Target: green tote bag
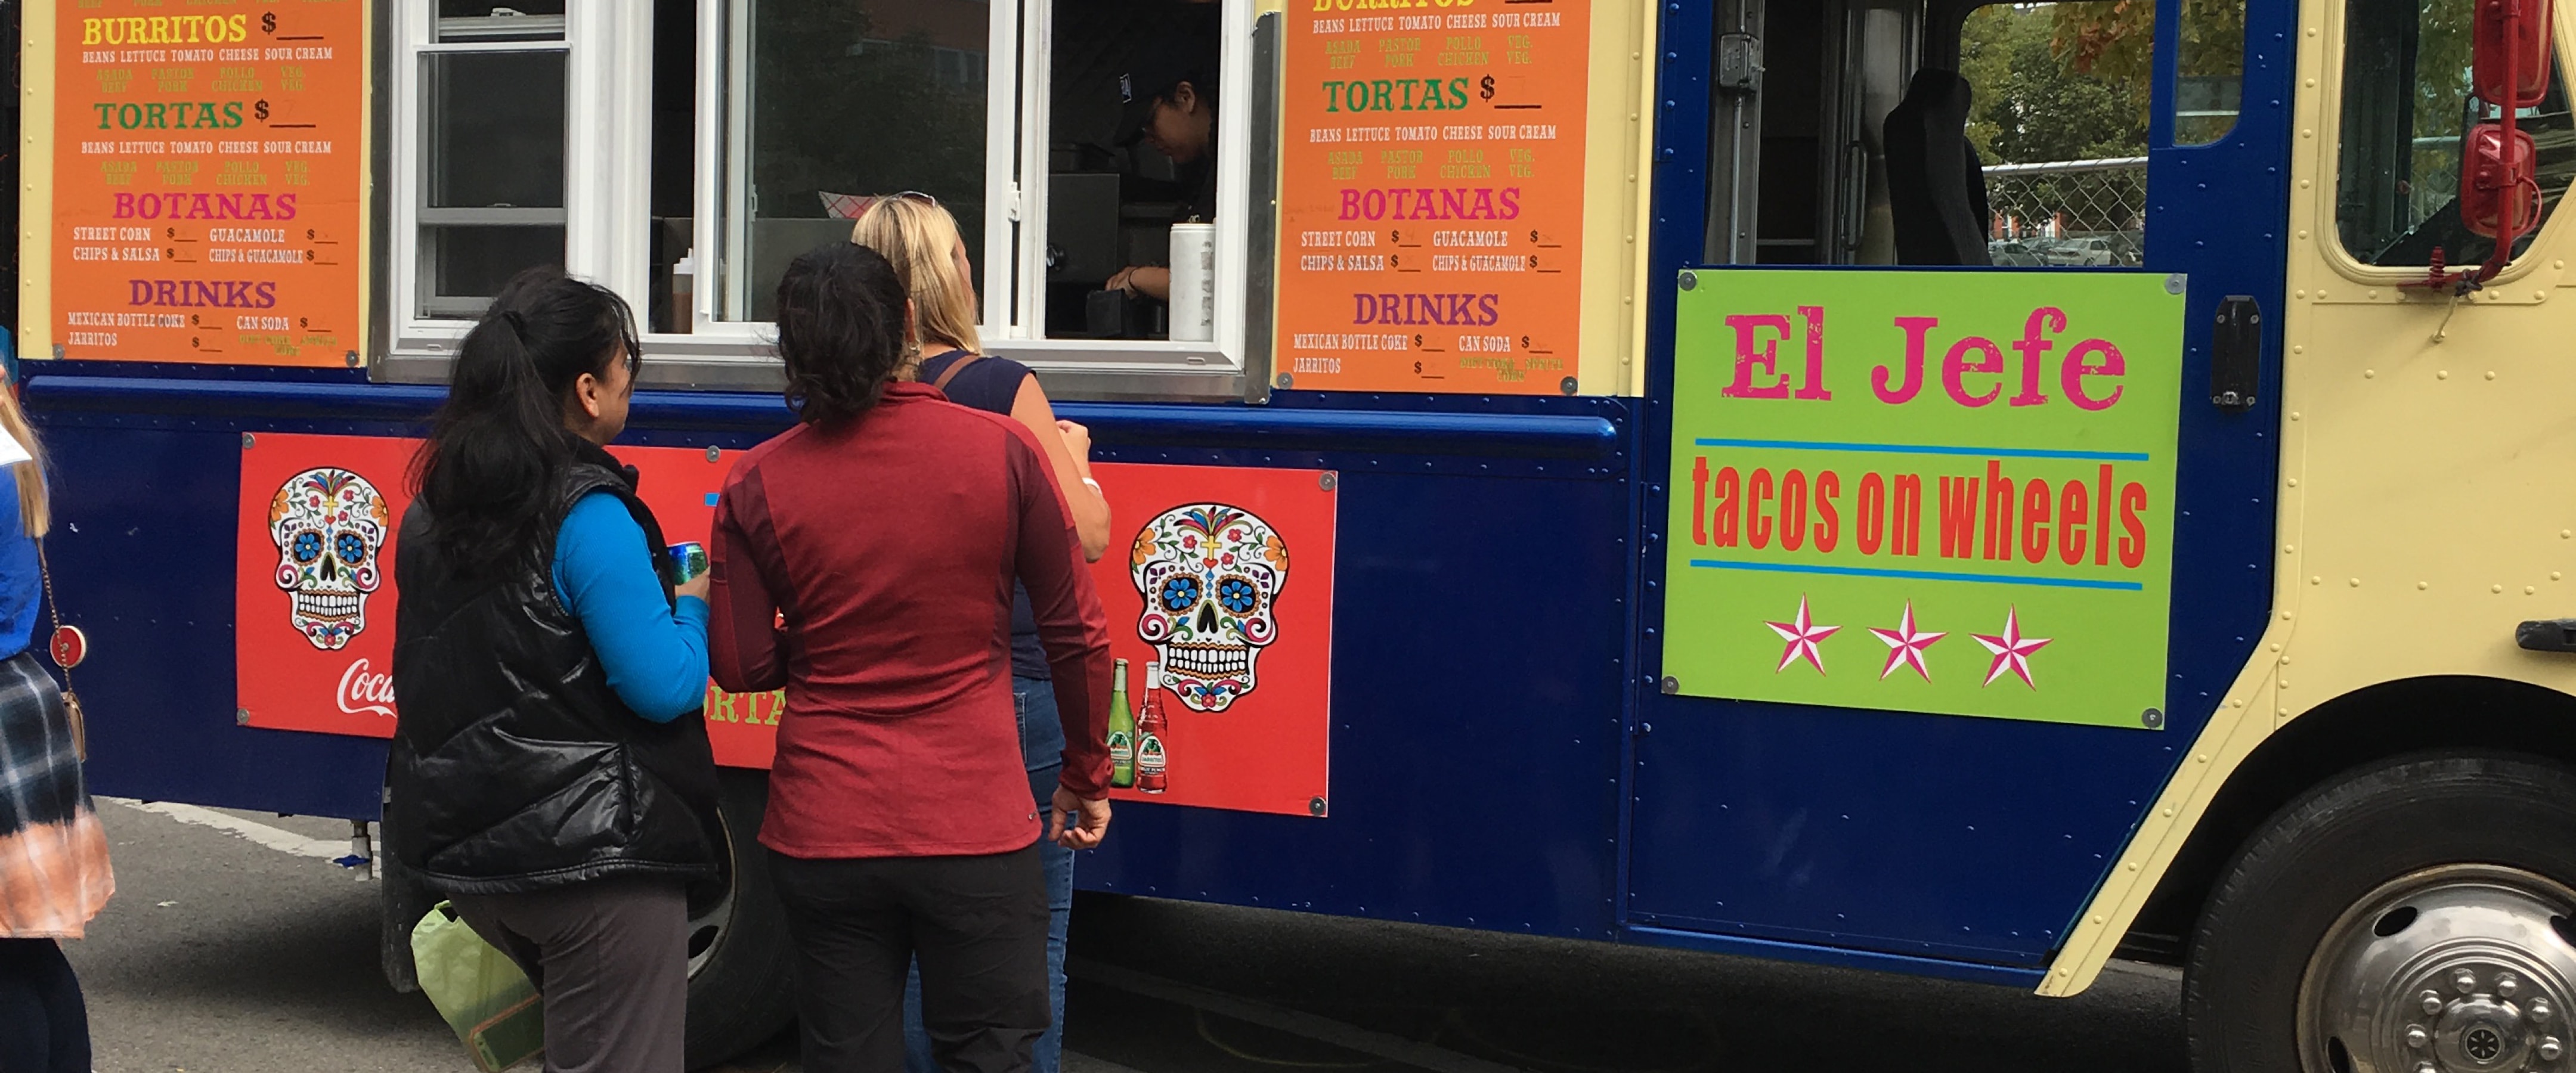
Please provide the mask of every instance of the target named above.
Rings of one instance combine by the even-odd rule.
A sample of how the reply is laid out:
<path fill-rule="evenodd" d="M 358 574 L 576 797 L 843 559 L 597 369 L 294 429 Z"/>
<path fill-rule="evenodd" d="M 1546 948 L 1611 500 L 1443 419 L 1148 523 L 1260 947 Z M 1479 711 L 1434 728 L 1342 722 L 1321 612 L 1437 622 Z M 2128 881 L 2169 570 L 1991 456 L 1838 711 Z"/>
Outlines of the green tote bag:
<path fill-rule="evenodd" d="M 483 940 L 446 902 L 438 903 L 414 928 L 411 940 L 419 984 L 484 1073 L 497 1073 L 542 1053 L 544 1038 L 542 1000 L 524 972 L 509 957 Z"/>

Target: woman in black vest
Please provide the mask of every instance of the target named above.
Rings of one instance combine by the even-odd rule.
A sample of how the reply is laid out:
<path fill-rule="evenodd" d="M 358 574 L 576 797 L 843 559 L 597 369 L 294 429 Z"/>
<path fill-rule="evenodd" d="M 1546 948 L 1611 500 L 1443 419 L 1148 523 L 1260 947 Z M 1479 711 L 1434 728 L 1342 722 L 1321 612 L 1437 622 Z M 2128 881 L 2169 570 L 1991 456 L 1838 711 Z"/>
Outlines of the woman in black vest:
<path fill-rule="evenodd" d="M 543 270 L 514 279 L 459 347 L 448 399 L 415 463 L 416 496 L 399 529 L 394 683 L 400 712 L 389 761 L 388 837 L 397 860 L 449 900 L 474 929 L 526 969 L 545 999 L 548 1073 L 678 1073 L 682 1071 L 689 902 L 711 903 L 723 891 L 724 837 L 716 807 L 716 777 L 700 707 L 707 676 L 705 578 L 674 587 L 665 576 L 663 534 L 636 492 L 636 474 L 601 448 L 623 429 L 639 353 L 629 309 L 611 291 Z"/>

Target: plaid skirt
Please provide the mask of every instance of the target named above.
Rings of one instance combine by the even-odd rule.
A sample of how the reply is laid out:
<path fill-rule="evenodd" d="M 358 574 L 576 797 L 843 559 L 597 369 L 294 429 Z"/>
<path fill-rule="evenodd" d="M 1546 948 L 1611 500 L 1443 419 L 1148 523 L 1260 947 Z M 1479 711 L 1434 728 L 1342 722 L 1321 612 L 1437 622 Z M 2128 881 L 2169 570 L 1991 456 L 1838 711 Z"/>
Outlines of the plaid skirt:
<path fill-rule="evenodd" d="M 86 788 L 81 761 L 60 690 L 32 650 L 0 662 L 0 938 L 77 937 L 114 891 L 106 837 Z"/>

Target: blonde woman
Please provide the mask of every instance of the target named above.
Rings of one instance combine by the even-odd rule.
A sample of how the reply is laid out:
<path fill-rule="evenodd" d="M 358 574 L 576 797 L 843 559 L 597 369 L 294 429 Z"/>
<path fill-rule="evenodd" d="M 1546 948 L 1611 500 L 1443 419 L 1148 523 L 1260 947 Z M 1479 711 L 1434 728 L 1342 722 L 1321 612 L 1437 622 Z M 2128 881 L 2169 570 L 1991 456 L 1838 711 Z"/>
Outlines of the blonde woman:
<path fill-rule="evenodd" d="M 880 253 L 894 265 L 917 311 L 919 353 L 911 377 L 940 388 L 954 402 L 1010 417 L 1031 429 L 1046 453 L 1088 560 L 1097 561 L 1109 544 L 1110 510 L 1089 470 L 1089 432 L 1082 425 L 1057 419 L 1033 371 L 1018 362 L 979 354 L 978 307 L 967 251 L 954 218 L 929 195 L 910 191 L 875 200 L 858 215 L 851 241 Z"/>
<path fill-rule="evenodd" d="M 907 193 L 878 199 L 861 212 L 853 228 L 852 242 L 880 253 L 893 265 L 917 315 L 920 354 L 913 378 L 941 389 L 953 403 L 1008 416 L 1029 428 L 1047 456 L 1086 559 L 1096 562 L 1110 541 L 1110 510 L 1088 468 L 1089 436 L 1081 425 L 1056 419 L 1047 398 L 1031 371 L 1015 361 L 978 354 L 977 307 L 967 253 L 953 218 L 927 194 Z M 1036 807 L 1045 809 L 1057 785 L 1065 747 L 1049 668 L 1025 586 L 1015 586 L 1011 639 L 1013 687 L 1020 715 L 1022 753 Z M 1072 890 L 1073 850 L 1041 842 L 1049 908 L 1048 975 L 1052 1025 L 1033 1047 L 1034 1073 L 1055 1073 L 1059 1065 L 1064 997 L 1063 961 Z M 921 1023 L 918 974 L 906 995 L 907 1069 L 931 1070 L 930 1040 Z"/>
<path fill-rule="evenodd" d="M 108 845 L 86 789 L 77 736 L 60 691 L 36 654 L 34 637 L 42 602 L 43 570 L 36 541 L 49 529 L 50 514 L 40 446 L 12 391 L 0 383 L 0 427 L 28 459 L 5 467 L 15 492 L 0 491 L 0 653 L 0 766 L 6 786 L 0 786 L 0 1069 L 38 1073 L 87 1073 L 92 1057 L 84 1004 L 77 981 L 56 940 L 77 937 L 114 891 Z"/>

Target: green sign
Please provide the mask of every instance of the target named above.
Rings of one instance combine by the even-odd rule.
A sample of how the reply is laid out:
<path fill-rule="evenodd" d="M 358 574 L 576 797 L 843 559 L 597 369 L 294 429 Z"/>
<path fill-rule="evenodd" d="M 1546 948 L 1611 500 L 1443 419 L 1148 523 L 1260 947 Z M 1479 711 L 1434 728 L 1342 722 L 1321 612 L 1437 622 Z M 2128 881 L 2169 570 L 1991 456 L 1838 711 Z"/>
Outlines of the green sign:
<path fill-rule="evenodd" d="M 1667 690 L 1697 696 L 2148 728 L 2163 726 L 2183 309 L 2178 279 L 2133 272 L 1713 271 L 1685 273 L 1678 298 L 1664 655 Z"/>

